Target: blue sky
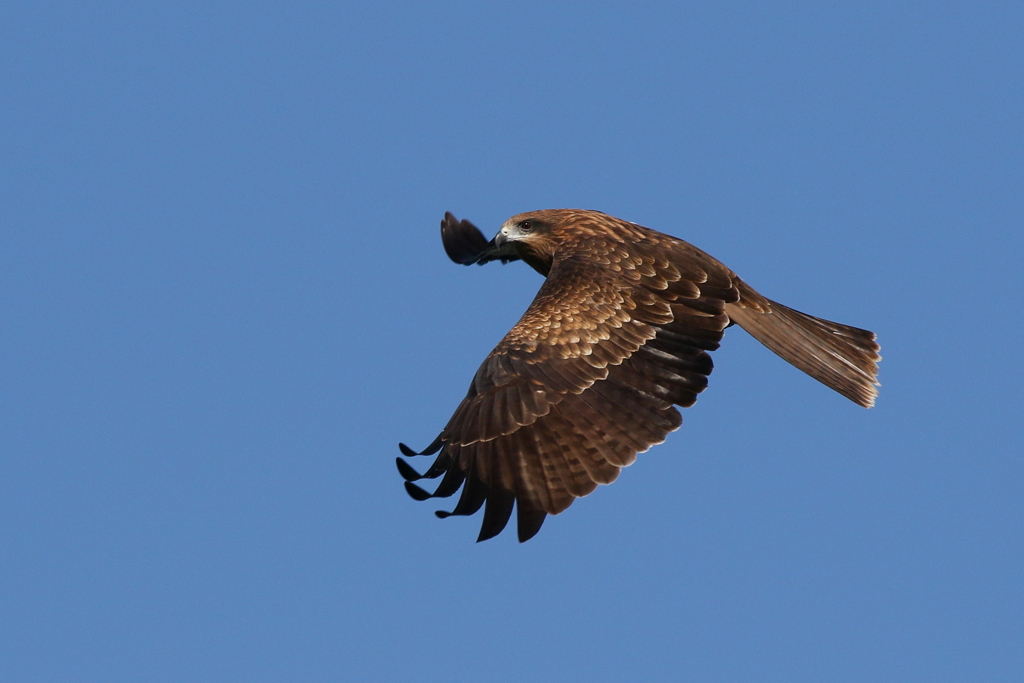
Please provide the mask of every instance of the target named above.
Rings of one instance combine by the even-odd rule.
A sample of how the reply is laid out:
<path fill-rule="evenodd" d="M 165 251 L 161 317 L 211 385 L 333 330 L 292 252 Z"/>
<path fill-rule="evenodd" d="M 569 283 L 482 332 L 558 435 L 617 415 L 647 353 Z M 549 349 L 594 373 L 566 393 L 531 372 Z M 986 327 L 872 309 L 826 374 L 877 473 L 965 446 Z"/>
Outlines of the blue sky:
<path fill-rule="evenodd" d="M 6 3 L 0 14 L 0 679 L 13 681 L 545 681 L 1011 681 L 1024 672 L 1024 483 L 1020 344 L 1024 198 L 1024 10 L 1019 3 L 179 3 Z M 492 233 L 512 213 L 557 207 L 595 208 L 686 239 L 718 257 L 763 293 L 801 311 L 878 331 L 884 357 L 878 406 L 866 412 L 785 364 L 737 328 L 729 329 L 707 391 L 671 438 L 520 546 L 512 533 L 475 545 L 480 518 L 439 520 L 405 495 L 393 462 L 399 440 L 422 448 L 442 429 L 482 358 L 524 311 L 542 280 L 523 264 L 465 268 L 446 260 L 437 227 L 446 209 Z"/>

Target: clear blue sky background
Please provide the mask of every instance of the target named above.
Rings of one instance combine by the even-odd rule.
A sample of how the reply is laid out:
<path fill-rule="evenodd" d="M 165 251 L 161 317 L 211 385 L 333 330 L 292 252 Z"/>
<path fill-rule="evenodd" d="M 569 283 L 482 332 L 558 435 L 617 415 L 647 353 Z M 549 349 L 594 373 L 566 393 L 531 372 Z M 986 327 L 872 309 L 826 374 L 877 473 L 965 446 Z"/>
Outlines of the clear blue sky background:
<path fill-rule="evenodd" d="M 201 3 L 7 2 L 0 11 L 0 681 L 1012 681 L 1024 677 L 1024 482 L 1021 269 L 1024 238 L 1024 5 L 1019 2 L 730 3 Z M 393 463 L 398 440 L 422 447 L 440 431 L 484 356 L 525 309 L 542 280 L 524 265 L 463 268 L 446 260 L 437 227 L 446 209 L 492 233 L 512 213 L 550 207 L 595 208 L 684 238 L 717 256 L 768 296 L 816 315 L 876 330 L 883 345 L 882 392 L 876 409 L 864 411 L 785 364 L 737 328 L 729 330 L 708 389 L 677 434 L 520 546 L 511 532 L 476 545 L 479 517 L 441 521 L 405 495 Z"/>

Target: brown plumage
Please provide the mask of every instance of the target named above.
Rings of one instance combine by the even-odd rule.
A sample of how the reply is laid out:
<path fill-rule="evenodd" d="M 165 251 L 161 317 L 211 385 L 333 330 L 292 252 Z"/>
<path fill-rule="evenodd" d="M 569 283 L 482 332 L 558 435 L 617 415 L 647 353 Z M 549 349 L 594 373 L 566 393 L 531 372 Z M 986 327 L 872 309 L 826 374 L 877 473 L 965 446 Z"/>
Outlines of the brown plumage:
<path fill-rule="evenodd" d="M 682 419 L 675 406 L 689 407 L 705 387 L 713 366 L 708 352 L 717 349 L 727 325 L 738 324 L 782 358 L 862 406 L 874 405 L 879 347 L 872 332 L 805 315 L 761 296 L 719 261 L 682 240 L 592 210 L 546 210 L 520 214 L 508 220 L 490 243 L 473 224 L 446 214 L 440 230 L 448 257 L 461 264 L 522 260 L 547 277 L 527 312 L 482 363 L 467 394 L 438 438 L 420 454 L 400 443 L 403 455 L 438 455 L 433 464 L 422 476 L 400 457 L 397 465 L 410 495 L 418 501 L 462 492 L 455 509 L 437 516 L 470 515 L 485 506 L 479 541 L 501 533 L 515 508 L 520 542 L 537 534 L 547 514 L 558 514 L 601 484 L 612 483 L 624 466 L 679 427 Z M 418 479 L 444 477 L 432 495 L 412 482 Z"/>

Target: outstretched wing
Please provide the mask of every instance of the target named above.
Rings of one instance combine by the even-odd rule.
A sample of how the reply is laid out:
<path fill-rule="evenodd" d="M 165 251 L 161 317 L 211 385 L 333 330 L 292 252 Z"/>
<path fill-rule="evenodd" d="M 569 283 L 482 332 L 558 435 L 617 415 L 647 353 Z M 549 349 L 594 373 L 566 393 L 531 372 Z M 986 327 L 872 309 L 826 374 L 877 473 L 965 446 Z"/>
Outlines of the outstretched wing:
<path fill-rule="evenodd" d="M 740 299 L 731 271 L 693 246 L 651 231 L 645 238 L 628 244 L 594 235 L 569 257 L 555 262 L 537 296 L 522 318 L 482 363 L 464 399 L 438 438 L 421 454 L 438 456 L 422 476 L 400 457 L 397 464 L 412 498 L 447 497 L 462 488 L 461 497 L 452 512 L 437 512 L 438 516 L 469 515 L 486 506 L 479 541 L 500 534 L 516 508 L 520 542 L 535 536 L 547 514 L 557 514 L 601 484 L 614 482 L 620 470 L 681 425 L 681 416 L 674 406 L 690 407 L 707 384 L 712 365 L 708 351 L 716 349 L 729 322 L 724 306 Z M 438 488 L 430 494 L 413 481 L 443 476 Z M 406 456 L 418 454 L 402 444 Z"/>
<path fill-rule="evenodd" d="M 464 219 L 460 221 L 450 212 L 446 212 L 445 216 L 441 223 L 441 229 L 442 243 L 446 253 L 452 261 L 464 265 L 469 265 L 477 262 L 488 246 L 488 241 L 476 226 L 469 221 Z"/>

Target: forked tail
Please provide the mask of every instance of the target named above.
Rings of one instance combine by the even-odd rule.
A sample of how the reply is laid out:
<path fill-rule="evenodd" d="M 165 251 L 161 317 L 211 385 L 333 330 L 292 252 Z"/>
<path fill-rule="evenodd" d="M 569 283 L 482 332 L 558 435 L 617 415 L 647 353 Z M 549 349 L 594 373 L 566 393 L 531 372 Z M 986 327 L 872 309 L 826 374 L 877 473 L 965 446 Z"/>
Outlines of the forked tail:
<path fill-rule="evenodd" d="M 873 332 L 814 317 L 792 309 L 758 295 L 745 285 L 740 290 L 748 290 L 754 296 L 726 306 L 729 317 L 759 341 L 785 360 L 826 385 L 864 407 L 873 407 L 877 391 L 877 378 L 880 347 Z M 745 306 L 748 300 L 753 306 Z"/>

